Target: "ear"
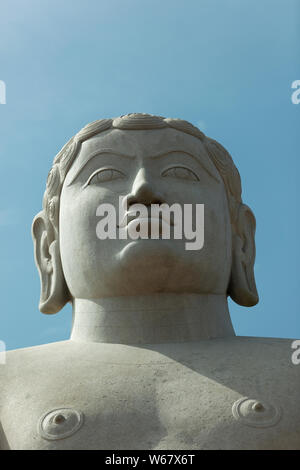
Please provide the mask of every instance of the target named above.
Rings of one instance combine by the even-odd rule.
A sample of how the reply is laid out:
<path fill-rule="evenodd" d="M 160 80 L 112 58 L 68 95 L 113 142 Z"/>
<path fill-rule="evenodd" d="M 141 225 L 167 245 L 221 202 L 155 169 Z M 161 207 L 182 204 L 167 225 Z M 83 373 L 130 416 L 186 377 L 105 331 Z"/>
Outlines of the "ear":
<path fill-rule="evenodd" d="M 34 218 L 32 226 L 32 234 L 34 245 L 34 250 L 35 262 L 39 271 L 41 286 L 41 290 L 39 308 L 41 312 L 49 314 L 56 313 L 68 302 L 70 298 L 64 276 L 62 268 L 58 240 L 53 240 L 49 245 L 47 230 L 44 213 L 42 211 Z"/>
<path fill-rule="evenodd" d="M 255 233 L 256 223 L 254 215 L 249 207 L 243 204 L 241 204 L 239 208 L 238 216 L 236 224 L 234 224 L 232 232 L 232 263 L 231 276 L 227 294 L 238 304 L 244 306 L 253 306 L 257 304 L 259 300 L 254 277 L 255 247 Z"/>

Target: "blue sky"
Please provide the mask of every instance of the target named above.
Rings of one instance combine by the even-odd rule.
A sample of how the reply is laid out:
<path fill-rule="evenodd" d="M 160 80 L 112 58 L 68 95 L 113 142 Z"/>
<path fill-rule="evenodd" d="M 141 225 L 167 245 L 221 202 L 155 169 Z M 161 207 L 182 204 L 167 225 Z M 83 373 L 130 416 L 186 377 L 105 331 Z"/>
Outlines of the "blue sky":
<path fill-rule="evenodd" d="M 299 279 L 299 215 L 298 203 L 300 106 L 291 103 L 291 83 L 300 78 L 300 0 L 292 0 L 88 0 L 84 2 L 76 0 L 2 0 L 0 22 L 0 79 L 6 82 L 6 105 L 0 104 L 1 197 L 0 202 L 1 260 L 0 276 L 1 294 L 0 338 L 11 349 L 67 339 L 70 331 L 71 309 L 68 305 L 59 314 L 50 316 L 41 314 L 38 309 L 39 279 L 34 263 L 30 228 L 33 217 L 41 208 L 46 178 L 54 157 L 67 140 L 85 124 L 96 119 L 134 112 L 144 112 L 185 119 L 199 126 L 208 135 L 218 140 L 229 150 L 242 176 L 244 202 L 252 208 L 257 220 L 256 279 L 261 302 L 253 308 L 241 307 L 230 301 L 231 314 L 237 335 L 300 338 Z"/>

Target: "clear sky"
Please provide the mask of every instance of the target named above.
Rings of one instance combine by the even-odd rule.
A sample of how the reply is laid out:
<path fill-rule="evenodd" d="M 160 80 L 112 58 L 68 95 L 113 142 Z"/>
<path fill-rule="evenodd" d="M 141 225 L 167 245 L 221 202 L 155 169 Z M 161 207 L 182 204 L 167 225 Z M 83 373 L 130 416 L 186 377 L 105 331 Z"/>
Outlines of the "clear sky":
<path fill-rule="evenodd" d="M 241 307 L 229 301 L 232 318 L 237 335 L 300 338 L 299 279 L 300 250 L 299 245 L 299 139 L 300 105 L 291 104 L 292 82 L 300 78 L 300 0 L 101 0 L 2 0 L 0 20 L 0 79 L 6 83 L 6 104 L 0 104 L 1 197 L 0 202 L 1 256 L 0 280 L 1 292 L 0 339 L 11 349 L 67 339 L 70 333 L 71 309 L 69 305 L 56 315 L 43 315 L 38 311 L 39 280 L 33 259 L 33 250 L 30 230 L 33 217 L 40 210 L 47 175 L 55 155 L 69 138 L 88 122 L 131 112 L 144 112 L 185 119 L 197 125 L 208 135 L 218 140 L 229 150 L 242 176 L 244 202 L 252 208 L 257 220 L 256 280 L 260 298 L 259 304 L 252 308 Z"/>

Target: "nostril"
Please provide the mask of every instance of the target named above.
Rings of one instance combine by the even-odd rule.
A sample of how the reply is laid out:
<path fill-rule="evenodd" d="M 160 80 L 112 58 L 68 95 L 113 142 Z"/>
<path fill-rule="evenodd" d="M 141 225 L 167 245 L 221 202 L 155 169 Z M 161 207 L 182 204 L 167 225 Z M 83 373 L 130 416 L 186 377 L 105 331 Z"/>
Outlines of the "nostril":
<path fill-rule="evenodd" d="M 151 204 L 162 204 L 163 198 L 160 192 L 151 181 L 148 181 L 144 178 L 137 178 L 133 185 L 132 191 L 127 197 L 127 202 L 128 206 L 135 204 L 142 204 L 147 206 L 151 206 Z"/>
<path fill-rule="evenodd" d="M 163 202 L 159 199 L 154 199 L 150 201 L 144 201 L 137 198 L 131 198 L 133 199 L 128 199 L 128 207 L 129 207 L 135 204 L 142 204 L 146 207 L 152 208 L 151 207 L 151 205 L 155 204 L 157 205 L 161 205 Z"/>
<path fill-rule="evenodd" d="M 148 204 L 151 205 L 152 204 L 156 204 L 161 205 L 162 203 L 162 201 L 158 199 L 154 199 L 156 200 L 151 201 L 151 204 Z"/>
<path fill-rule="evenodd" d="M 162 203 L 162 201 L 158 199 L 154 199 L 156 200 L 152 200 L 149 202 L 144 203 L 145 206 L 147 207 L 151 207 L 151 205 L 158 204 L 156 205 L 161 205 Z"/>
<path fill-rule="evenodd" d="M 139 192 L 140 193 L 134 195 L 132 194 L 127 197 L 127 207 L 129 207 L 135 204 L 142 204 L 146 206 L 147 207 L 151 207 L 152 203 L 153 204 L 161 205 L 163 202 L 162 198 L 153 196 L 150 194 Z"/>

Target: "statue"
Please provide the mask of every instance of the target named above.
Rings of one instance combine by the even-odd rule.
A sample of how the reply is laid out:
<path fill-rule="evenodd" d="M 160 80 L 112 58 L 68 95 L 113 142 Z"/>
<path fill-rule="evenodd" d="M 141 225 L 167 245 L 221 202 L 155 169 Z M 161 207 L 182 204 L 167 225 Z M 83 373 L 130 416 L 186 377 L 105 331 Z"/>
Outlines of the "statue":
<path fill-rule="evenodd" d="M 186 121 L 143 114 L 130 114 L 114 119 L 103 119 L 89 124 L 74 136 L 57 155 L 48 177 L 42 210 L 34 219 L 32 229 L 35 257 L 41 280 L 40 310 L 47 314 L 57 313 L 69 301 L 73 307 L 73 322 L 70 340 L 7 352 L 7 365 L 0 367 L 0 448 L 9 449 L 300 449 L 299 369 L 291 362 L 291 340 L 235 336 L 227 305 L 228 296 L 241 305 L 251 307 L 259 301 L 254 278 L 255 240 L 255 218 L 250 208 L 242 202 L 240 177 L 231 157 L 223 147 Z M 204 205 L 204 242 L 201 249 L 185 249 L 185 239 L 165 238 L 161 236 L 162 218 L 158 224 L 160 237 L 144 239 L 96 237 L 97 209 L 102 203 L 118 208 L 121 196 L 125 198 L 129 208 L 137 204 L 150 208 L 154 205 Z M 135 216 L 124 224 L 129 227 Z"/>

